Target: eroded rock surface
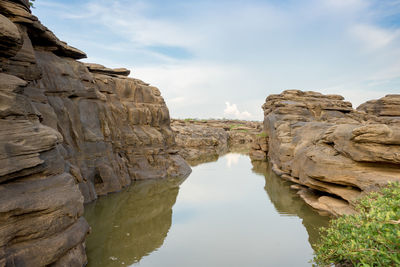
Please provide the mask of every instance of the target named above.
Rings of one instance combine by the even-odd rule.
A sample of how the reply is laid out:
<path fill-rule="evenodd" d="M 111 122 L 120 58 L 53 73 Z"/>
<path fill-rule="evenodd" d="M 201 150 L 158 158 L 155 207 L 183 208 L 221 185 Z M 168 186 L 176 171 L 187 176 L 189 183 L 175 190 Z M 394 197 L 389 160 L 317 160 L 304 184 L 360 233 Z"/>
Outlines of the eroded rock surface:
<path fill-rule="evenodd" d="M 298 184 L 299 195 L 309 204 L 319 210 L 324 210 L 336 215 L 353 213 L 352 205 L 357 198 L 364 192 L 372 190 L 384 185 L 389 181 L 400 181 L 400 116 L 399 95 L 389 95 L 381 99 L 365 103 L 356 110 L 339 95 L 325 95 L 314 92 L 304 92 L 297 90 L 288 90 L 278 95 L 270 95 L 263 106 L 265 118 L 264 123 L 264 130 L 268 136 L 268 156 L 273 170 L 283 178 Z"/>
<path fill-rule="evenodd" d="M 193 165 L 195 165 L 199 162 L 212 161 L 231 150 L 247 151 L 260 132 L 262 127 L 261 122 L 230 120 L 196 120 L 192 119 L 180 120 L 173 119 L 171 124 L 172 128 L 175 133 L 175 137 L 179 152 L 185 159 Z"/>
<path fill-rule="evenodd" d="M 83 203 L 91 201 L 101 195 L 117 191 L 130 184 L 132 180 L 187 175 L 191 169 L 176 151 L 173 131 L 170 127 L 169 112 L 158 89 L 139 80 L 127 77 L 129 71 L 125 69 L 110 69 L 97 64 L 85 64 L 75 60 L 86 57 L 85 53 L 61 41 L 31 14 L 28 1 L 20 0 L 7 1 L 1 0 L 0 7 L 0 169 L 0 266 L 83 266 L 86 262 L 84 242 L 90 228 L 83 216 Z"/>

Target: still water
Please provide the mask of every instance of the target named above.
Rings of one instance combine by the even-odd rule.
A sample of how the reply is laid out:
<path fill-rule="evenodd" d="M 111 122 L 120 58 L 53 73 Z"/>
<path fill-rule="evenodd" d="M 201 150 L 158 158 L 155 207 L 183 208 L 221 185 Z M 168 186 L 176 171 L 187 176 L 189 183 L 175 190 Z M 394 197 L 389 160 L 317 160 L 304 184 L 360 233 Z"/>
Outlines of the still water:
<path fill-rule="evenodd" d="M 191 175 L 187 178 L 144 181 L 136 182 L 125 191 L 103 197 L 85 207 L 85 216 L 93 229 L 87 241 L 88 266 L 139 266 L 143 267 L 154 266 L 160 267 L 169 266 L 209 266 L 310 266 L 313 251 L 312 246 L 319 238 L 317 228 L 328 225 L 328 218 L 320 216 L 310 208 L 289 188 L 290 184 L 275 176 L 268 168 L 266 163 L 252 164 L 248 156 L 239 154 L 228 154 L 214 162 L 206 163 L 194 167 Z"/>

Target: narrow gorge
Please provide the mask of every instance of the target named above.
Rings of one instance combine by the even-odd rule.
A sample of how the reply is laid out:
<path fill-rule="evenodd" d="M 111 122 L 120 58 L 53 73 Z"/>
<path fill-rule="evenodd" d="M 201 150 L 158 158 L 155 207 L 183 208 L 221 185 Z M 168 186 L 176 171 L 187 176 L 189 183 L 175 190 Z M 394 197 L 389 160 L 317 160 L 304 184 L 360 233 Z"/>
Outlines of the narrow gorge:
<path fill-rule="evenodd" d="M 292 217 L 305 226 L 307 235 L 309 251 L 319 236 L 317 226 L 325 226 L 330 218 L 321 216 L 337 216 L 354 213 L 354 203 L 359 197 L 376 190 L 392 181 L 400 181 L 400 95 L 393 94 L 364 103 L 356 109 L 340 95 L 325 95 L 312 91 L 287 90 L 267 97 L 260 113 L 264 111 L 264 122 L 220 119 L 171 119 L 168 108 L 158 88 L 130 76 L 130 70 L 123 68 L 108 68 L 99 64 L 81 62 L 87 54 L 60 40 L 32 14 L 29 0 L 0 0 L 0 249 L 0 266 L 84 266 L 88 263 L 86 241 L 91 231 L 103 234 L 89 237 L 93 259 L 105 262 L 117 260 L 107 254 L 103 244 L 107 242 L 112 253 L 121 253 L 128 264 L 133 264 L 162 247 L 173 223 L 173 207 L 179 198 L 180 187 L 195 167 L 209 184 L 197 183 L 211 192 L 208 196 L 185 193 L 186 201 L 193 205 L 195 197 L 220 201 L 224 195 L 224 187 L 210 189 L 213 181 L 221 177 L 226 184 L 235 184 L 234 191 L 225 194 L 234 203 L 241 203 L 236 197 L 243 191 L 248 199 L 259 186 L 257 177 L 262 176 L 262 188 L 258 193 L 262 202 L 266 192 L 278 217 L 293 227 Z M 249 169 L 237 168 L 231 171 L 232 179 L 221 174 L 236 163 Z M 245 191 L 246 177 L 252 177 L 251 188 Z M 252 215 L 249 208 L 243 205 L 241 212 Z M 122 239 L 131 234 L 139 240 Z M 94 202 L 103 195 L 104 201 Z M 219 171 L 211 174 L 215 165 Z M 206 162 L 214 165 L 198 166 Z M 229 204 L 223 208 L 234 210 Z M 114 234 L 121 239 L 110 239 Z M 259 209 L 262 215 L 263 202 Z"/>

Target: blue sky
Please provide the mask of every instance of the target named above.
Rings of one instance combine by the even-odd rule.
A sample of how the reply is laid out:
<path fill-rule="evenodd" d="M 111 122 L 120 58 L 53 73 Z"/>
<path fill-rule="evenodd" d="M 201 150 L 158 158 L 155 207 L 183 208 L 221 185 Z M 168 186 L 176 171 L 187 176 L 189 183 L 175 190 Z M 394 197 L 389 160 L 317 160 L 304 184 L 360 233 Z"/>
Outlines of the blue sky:
<path fill-rule="evenodd" d="M 292 0 L 204 1 L 175 0 L 171 1 L 151 0 L 90 0 L 86 1 L 68 0 L 37 0 L 35 4 L 34 14 L 61 39 L 86 52 L 89 58 L 83 61 L 99 63 L 111 67 L 125 67 L 132 70 L 131 75 L 159 87 L 167 103 L 172 117 L 179 118 L 234 118 L 262 120 L 263 114 L 261 106 L 269 94 L 278 93 L 286 89 L 312 90 L 332 94 L 341 94 L 356 107 L 367 100 L 382 97 L 387 94 L 400 92 L 400 0 L 312 0 L 296 1 Z"/>

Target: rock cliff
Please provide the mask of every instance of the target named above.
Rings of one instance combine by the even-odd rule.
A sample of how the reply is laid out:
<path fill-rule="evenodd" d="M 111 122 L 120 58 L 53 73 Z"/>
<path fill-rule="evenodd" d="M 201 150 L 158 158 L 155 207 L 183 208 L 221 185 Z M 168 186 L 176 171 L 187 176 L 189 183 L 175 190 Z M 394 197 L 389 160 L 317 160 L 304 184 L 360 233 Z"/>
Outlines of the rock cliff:
<path fill-rule="evenodd" d="M 35 17 L 31 14 L 27 0 L 0 0 L 0 7 L 0 207 L 0 266 L 83 266 L 86 261 L 84 243 L 89 227 L 83 216 L 83 202 L 88 202 L 104 194 L 117 191 L 130 184 L 132 180 L 184 175 L 190 173 L 190 168 L 176 152 L 173 132 L 170 127 L 169 112 L 158 89 L 139 80 L 127 77 L 129 71 L 125 69 L 110 69 L 97 64 L 86 64 L 76 60 L 86 57 L 85 53 L 62 42 Z"/>
<path fill-rule="evenodd" d="M 314 92 L 304 92 L 297 90 L 288 90 L 278 95 L 270 95 L 263 106 L 264 114 L 264 128 L 269 140 L 268 157 L 274 171 L 283 178 L 297 184 L 298 194 L 309 204 L 319 210 L 336 215 L 353 213 L 352 204 L 363 192 L 373 190 L 385 184 L 389 181 L 400 181 L 400 95 L 389 95 L 381 99 L 365 103 L 356 110 L 339 95 L 325 95 Z"/>

